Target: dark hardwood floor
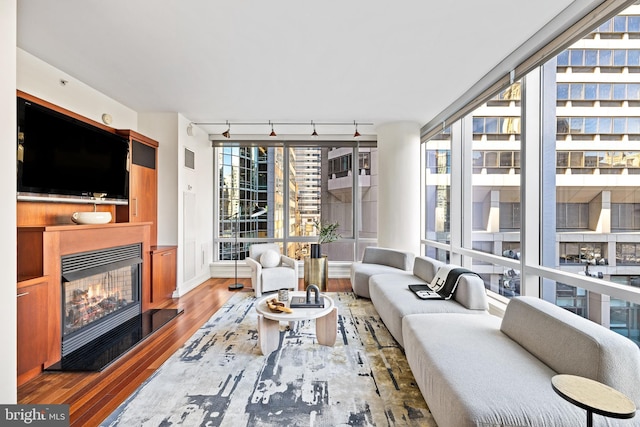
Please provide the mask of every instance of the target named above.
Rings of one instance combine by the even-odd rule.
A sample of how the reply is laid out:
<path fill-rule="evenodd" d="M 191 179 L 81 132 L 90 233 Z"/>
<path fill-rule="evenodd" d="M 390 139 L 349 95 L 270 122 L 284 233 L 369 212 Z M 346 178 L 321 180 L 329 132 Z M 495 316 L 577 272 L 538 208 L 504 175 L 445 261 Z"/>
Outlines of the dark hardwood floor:
<path fill-rule="evenodd" d="M 208 280 L 186 295 L 167 304 L 163 308 L 182 308 L 185 312 L 116 361 L 102 372 L 50 372 L 43 373 L 18 388 L 18 403 L 31 404 L 60 404 L 65 403 L 70 405 L 70 426 L 97 426 L 112 412 L 144 381 L 185 342 L 236 292 L 254 292 L 249 288 L 251 279 L 239 279 L 246 287 L 240 291 L 229 291 L 227 287 L 234 282 L 234 278 L 224 279 L 217 278 Z M 351 291 L 350 279 L 329 279 L 327 290 L 332 292 Z M 304 289 L 301 281 L 300 289 Z"/>

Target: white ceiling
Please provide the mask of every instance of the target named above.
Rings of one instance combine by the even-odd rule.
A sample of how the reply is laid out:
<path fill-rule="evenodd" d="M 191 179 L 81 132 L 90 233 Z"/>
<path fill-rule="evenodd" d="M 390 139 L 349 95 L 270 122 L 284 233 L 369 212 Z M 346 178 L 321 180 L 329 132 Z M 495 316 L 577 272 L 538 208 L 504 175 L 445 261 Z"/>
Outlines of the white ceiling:
<path fill-rule="evenodd" d="M 18 0 L 18 46 L 30 53 L 138 112 L 178 112 L 194 122 L 237 121 L 334 121 L 382 123 L 392 121 L 414 121 L 425 124 L 464 93 L 562 11 L 591 7 L 595 0 L 471 0 L 453 1 L 325 0 L 321 2 L 294 0 L 261 1 L 255 0 L 121 0 L 99 1 L 75 0 Z"/>

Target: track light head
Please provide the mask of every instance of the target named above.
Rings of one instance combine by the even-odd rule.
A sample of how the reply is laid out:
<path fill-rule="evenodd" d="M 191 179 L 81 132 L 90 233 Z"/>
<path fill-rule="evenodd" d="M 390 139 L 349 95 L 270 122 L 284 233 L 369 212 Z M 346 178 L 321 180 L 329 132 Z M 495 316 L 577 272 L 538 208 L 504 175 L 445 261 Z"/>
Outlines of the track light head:
<path fill-rule="evenodd" d="M 227 119 L 227 130 L 222 133 L 222 136 L 228 139 L 230 138 L 230 125 Z"/>

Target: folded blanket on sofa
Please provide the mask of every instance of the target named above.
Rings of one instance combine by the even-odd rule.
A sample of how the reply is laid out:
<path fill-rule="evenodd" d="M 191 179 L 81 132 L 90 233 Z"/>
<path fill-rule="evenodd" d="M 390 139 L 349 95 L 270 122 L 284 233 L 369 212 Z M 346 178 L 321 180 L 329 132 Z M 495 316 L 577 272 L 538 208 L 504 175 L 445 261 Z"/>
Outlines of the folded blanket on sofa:
<path fill-rule="evenodd" d="M 431 289 L 439 294 L 444 299 L 450 299 L 453 295 L 457 286 L 460 277 L 466 274 L 480 277 L 477 273 L 459 266 L 447 264 L 439 268 L 430 285 Z"/>

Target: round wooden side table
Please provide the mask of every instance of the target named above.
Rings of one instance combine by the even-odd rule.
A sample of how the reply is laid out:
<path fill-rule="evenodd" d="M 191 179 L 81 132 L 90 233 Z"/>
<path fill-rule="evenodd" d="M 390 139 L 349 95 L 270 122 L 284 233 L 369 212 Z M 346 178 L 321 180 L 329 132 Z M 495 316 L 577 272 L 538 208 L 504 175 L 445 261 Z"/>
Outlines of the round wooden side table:
<path fill-rule="evenodd" d="M 551 381 L 553 390 L 563 398 L 573 404 L 587 411 L 587 427 L 592 427 L 593 423 L 593 413 L 613 418 L 626 419 L 635 417 L 636 408 L 635 404 L 627 396 L 615 389 L 599 382 L 583 377 L 572 375 L 561 374 L 552 377 Z"/>

